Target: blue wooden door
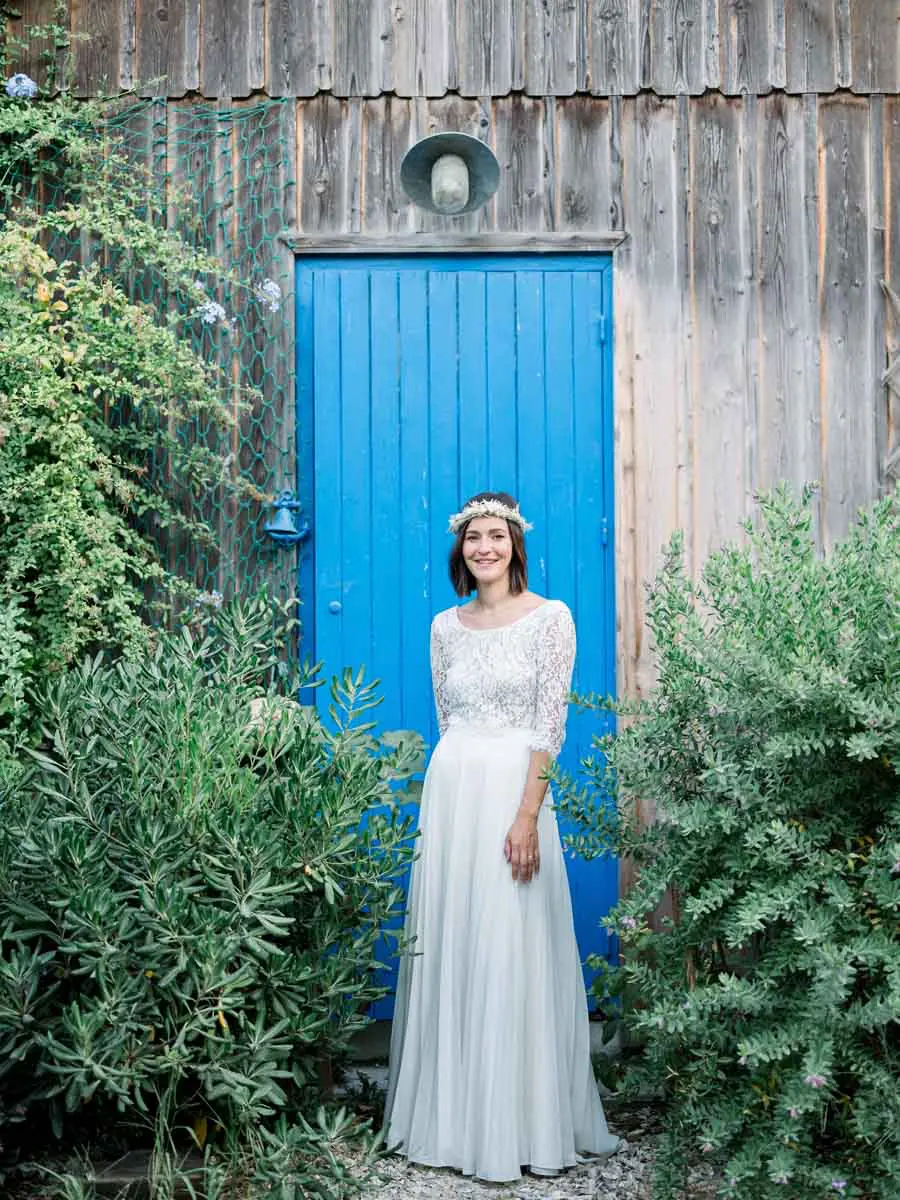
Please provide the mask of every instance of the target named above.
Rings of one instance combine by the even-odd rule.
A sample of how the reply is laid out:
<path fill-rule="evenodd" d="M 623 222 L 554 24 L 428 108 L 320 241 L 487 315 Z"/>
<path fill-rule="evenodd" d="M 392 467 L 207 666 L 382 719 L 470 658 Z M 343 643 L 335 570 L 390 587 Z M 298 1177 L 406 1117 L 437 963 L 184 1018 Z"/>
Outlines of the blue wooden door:
<path fill-rule="evenodd" d="M 298 491 L 314 533 L 300 561 L 304 654 L 324 661 L 326 674 L 365 664 L 369 678 L 379 677 L 385 702 L 377 712 L 383 729 L 417 729 L 433 745 L 436 733 L 428 660 L 428 634 L 432 615 L 456 601 L 447 578 L 447 518 L 469 494 L 485 489 L 511 491 L 535 529 L 528 536 L 529 584 L 535 591 L 563 600 L 573 609 L 579 636 L 575 690 L 615 692 L 615 634 L 613 548 L 611 261 L 608 256 L 535 255 L 498 257 L 333 257 L 298 262 Z M 617 899 L 617 864 L 568 859 L 578 942 L 583 956 L 610 950 L 600 920 Z M 572 713 L 561 762 L 569 769 L 588 752 L 598 718 Z"/>

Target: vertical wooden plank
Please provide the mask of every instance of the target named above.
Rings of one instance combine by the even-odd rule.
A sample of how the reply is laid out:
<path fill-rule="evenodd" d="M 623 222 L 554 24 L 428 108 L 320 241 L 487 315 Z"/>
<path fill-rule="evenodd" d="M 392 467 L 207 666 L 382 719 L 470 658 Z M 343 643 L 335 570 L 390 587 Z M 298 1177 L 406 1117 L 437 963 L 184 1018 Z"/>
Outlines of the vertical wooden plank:
<path fill-rule="evenodd" d="M 459 385 L 458 504 L 462 504 L 471 495 L 493 487 L 497 476 L 494 459 L 497 449 L 492 436 L 494 428 L 490 423 L 498 405 L 507 403 L 512 385 L 509 376 L 504 380 L 497 396 L 492 391 L 494 376 L 490 374 L 494 352 L 492 324 L 494 317 L 491 289 L 495 277 L 477 272 L 461 273 L 459 285 L 458 343 L 467 350 L 461 359 Z M 507 435 L 512 435 L 513 457 L 515 453 L 514 409 L 505 408 L 509 423 L 505 426 Z M 514 352 L 515 340 L 513 331 L 513 342 L 506 347 L 505 368 L 509 368 Z M 509 284 L 507 298 L 512 302 L 513 292 L 511 276 L 506 276 Z M 514 485 L 514 475 L 506 475 L 507 490 Z"/>
<path fill-rule="evenodd" d="M 615 275 L 616 430 L 619 443 L 616 464 L 617 611 L 622 632 L 622 682 L 630 693 L 644 693 L 654 680 L 651 650 L 644 637 L 644 583 L 654 577 L 661 560 L 661 549 L 675 528 L 685 528 L 690 546 L 692 466 L 686 356 L 687 346 L 682 294 L 685 265 L 680 258 L 682 227 L 679 153 L 687 138 L 677 118 L 676 103 L 647 93 L 625 103 L 623 114 L 624 216 L 631 233 L 626 255 L 617 253 Z"/>
<path fill-rule="evenodd" d="M 410 144 L 410 102 L 397 97 L 387 96 L 365 102 L 363 109 L 363 157 L 361 211 L 362 228 L 369 233 L 386 233 L 407 229 L 410 223 L 411 205 L 400 184 L 400 164 Z"/>
<path fill-rule="evenodd" d="M 219 0 L 219 3 L 202 5 L 200 88 L 203 95 L 209 97 L 247 97 L 255 86 L 261 86 L 262 67 L 260 57 L 262 46 L 262 0 Z"/>
<path fill-rule="evenodd" d="M 486 487 L 492 490 L 515 491 L 518 472 L 516 425 L 516 371 L 518 332 L 514 273 L 510 270 L 485 272 L 480 301 L 467 290 L 461 291 L 461 310 L 465 315 L 467 337 L 474 339 L 480 326 L 486 333 L 486 362 L 472 355 L 478 367 L 477 388 L 486 417 L 485 438 L 487 460 L 485 473 Z M 464 394 L 472 380 L 466 375 Z M 461 287 L 469 283 L 465 278 Z"/>
<path fill-rule="evenodd" d="M 858 93 L 878 93 L 895 94 L 900 92 L 900 13 L 894 0 L 853 0 L 850 9 L 850 36 L 851 40 L 852 90 Z"/>
<path fill-rule="evenodd" d="M 591 0 L 587 13 L 589 23 L 587 69 L 579 87 L 596 95 L 632 95 L 639 88 L 639 35 L 641 26 L 638 0 Z"/>
<path fill-rule="evenodd" d="M 119 63 L 118 85 L 121 90 L 128 91 L 135 86 L 136 45 L 137 27 L 137 0 L 120 0 Z"/>
<path fill-rule="evenodd" d="M 873 407 L 874 465 L 879 495 L 890 482 L 886 471 L 887 411 L 884 377 L 886 365 L 886 317 L 883 289 L 887 266 L 888 238 L 887 229 L 888 215 L 885 188 L 885 97 L 873 94 L 868 100 L 870 145 L 869 202 L 868 222 L 870 237 L 866 279 L 869 307 L 870 357 L 874 375 L 872 386 Z"/>
<path fill-rule="evenodd" d="M 578 85 L 577 26 L 578 0 L 525 0 L 524 8 L 525 12 L 525 91 L 532 96 L 573 95 Z"/>
<path fill-rule="evenodd" d="M 315 484 L 315 639 L 316 657 L 323 662 L 323 676 L 326 681 L 343 668 L 343 612 L 329 607 L 343 604 L 343 573 L 344 553 L 340 498 L 343 493 L 344 460 L 341 443 L 343 354 L 340 339 L 342 302 L 340 272 L 314 271 L 314 310 Z M 316 693 L 322 710 L 327 710 L 327 686 Z"/>
<path fill-rule="evenodd" d="M 836 23 L 835 0 L 785 0 L 785 41 L 787 65 L 787 91 L 833 91 L 838 81 L 838 27 Z"/>
<path fill-rule="evenodd" d="M 69 9 L 70 26 L 73 36 L 73 90 L 76 96 L 108 95 L 117 91 L 119 79 L 119 7 L 104 0 L 70 0 Z"/>
<path fill-rule="evenodd" d="M 852 47 L 851 0 L 835 0 L 835 16 L 836 38 L 835 46 L 836 56 L 836 82 L 839 87 L 846 88 L 850 86 L 852 81 Z"/>
<path fill-rule="evenodd" d="M 747 270 L 741 234 L 745 203 L 740 157 L 742 134 L 740 103 L 712 95 L 692 104 L 691 241 L 690 285 L 694 330 L 692 353 L 695 475 L 693 515 L 695 570 L 711 550 L 738 533 L 739 523 L 748 509 L 751 484 L 745 473 L 746 300 L 744 283 Z"/>
<path fill-rule="evenodd" d="M 376 666 L 372 659 L 356 661 L 364 647 L 374 650 L 374 630 L 372 622 L 372 589 L 381 585 L 373 577 L 372 523 L 370 517 L 371 495 L 371 436 L 370 353 L 373 334 L 369 295 L 369 273 L 359 265 L 341 271 L 340 345 L 341 367 L 341 489 L 339 500 L 342 528 L 342 543 L 346 551 L 343 557 L 343 609 L 341 623 L 345 638 L 342 664 L 365 668 L 368 680 L 373 682 Z"/>
<path fill-rule="evenodd" d="M 349 229 L 349 183 L 346 150 L 348 127 L 348 102 L 327 95 L 298 103 L 298 118 L 302 123 L 302 141 L 300 205 L 300 226 L 302 230 L 315 233 L 342 232 Z"/>
<path fill-rule="evenodd" d="M 773 23 L 770 9 L 772 0 L 720 0 L 719 7 L 720 26 L 719 39 L 721 71 L 720 88 L 727 94 L 764 94 L 771 89 L 771 59 L 773 47 Z"/>
<path fill-rule="evenodd" d="M 397 465 L 400 461 L 400 340 L 398 275 L 395 271 L 375 270 L 370 273 L 370 309 L 381 331 L 394 331 L 394 336 L 371 336 L 371 523 L 378 536 L 377 570 L 379 578 L 372 590 L 372 616 L 383 660 L 401 664 L 403 659 L 402 606 L 397 599 L 402 593 L 401 561 L 402 557 L 403 525 L 396 514 L 401 513 L 400 477 Z M 386 692 L 385 705 L 378 715 L 386 728 L 399 728 L 402 723 L 400 688 Z"/>
<path fill-rule="evenodd" d="M 267 85 L 269 94 L 275 97 L 285 96 L 312 97 L 323 85 L 326 71 L 319 20 L 321 4 L 319 0 L 304 0 L 303 4 L 292 0 L 266 0 L 267 72 Z"/>
<path fill-rule="evenodd" d="M 881 462 L 882 475 L 886 486 L 890 486 L 900 480 L 900 96 L 885 99 L 884 132 L 884 188 L 887 240 L 885 250 L 886 313 L 886 403 Z"/>
<path fill-rule="evenodd" d="M 428 340 L 429 416 L 428 438 L 429 452 L 428 504 L 430 513 L 429 594 L 432 611 L 440 611 L 455 602 L 447 571 L 448 552 L 452 543 L 446 532 L 446 517 L 459 509 L 459 479 L 460 399 L 462 388 L 473 382 L 472 360 L 484 361 L 484 332 L 476 343 L 464 344 L 460 338 L 461 284 L 464 279 L 472 281 L 483 296 L 483 277 L 479 271 L 456 272 L 453 261 L 447 260 L 445 271 L 436 263 L 428 274 L 428 298 L 430 335 Z M 438 733 L 432 705 L 428 705 L 429 739 L 434 746 Z"/>
<path fill-rule="evenodd" d="M 391 90 L 393 85 L 393 31 L 390 6 L 387 0 L 369 0 L 361 5 L 357 0 L 334 0 L 333 14 L 334 30 L 334 61 L 333 92 L 339 96 L 378 96 L 385 90 Z"/>
<path fill-rule="evenodd" d="M 785 15 L 786 69 L 786 90 L 790 92 L 832 92 L 837 84 L 837 45 L 836 0 L 784 0 Z"/>
<path fill-rule="evenodd" d="M 397 0 L 392 9 L 394 58 L 393 89 L 401 97 L 441 97 L 455 84 L 455 45 L 451 37 L 455 26 L 456 0 Z"/>
<path fill-rule="evenodd" d="M 45 33 L 38 33 L 54 23 L 54 0 L 18 0 L 14 11 L 19 15 L 7 18 L 10 38 L 25 43 L 24 47 L 13 54 L 10 61 L 11 72 L 23 72 L 36 82 L 41 90 L 45 91 L 52 83 L 55 89 L 60 84 L 58 57 L 54 48 L 54 39 Z"/>
<path fill-rule="evenodd" d="M 496 227 L 499 232 L 538 232 L 545 229 L 543 141 L 544 104 L 540 101 L 519 94 L 493 102 L 493 121 L 496 132 L 495 152 L 500 165 L 501 179 L 496 198 Z"/>
<path fill-rule="evenodd" d="M 575 428 L 575 385 L 574 278 L 584 279 L 584 272 L 550 271 L 545 276 L 544 338 L 546 346 L 546 508 L 541 517 L 547 528 L 547 591 L 550 596 L 561 599 L 574 606 L 576 596 L 570 589 L 580 573 L 576 551 L 576 525 L 579 520 L 575 492 L 576 439 Z M 587 687 L 600 687 L 599 675 L 590 668 L 591 644 L 602 639 L 592 639 L 583 643 L 579 657 L 580 682 Z M 593 454 L 600 454 L 600 446 L 591 446 Z M 587 389 L 584 396 L 595 396 L 593 389 Z M 589 613 L 582 612 L 582 620 L 588 618 Z"/>
<path fill-rule="evenodd" d="M 767 490 L 785 479 L 798 488 L 819 477 L 819 381 L 817 357 L 818 306 L 816 299 L 816 260 L 808 255 L 809 232 L 806 225 L 810 215 L 806 205 L 807 128 L 802 100 L 774 94 L 762 101 L 759 149 L 760 202 L 757 213 L 760 253 L 759 276 L 759 326 L 762 335 L 757 343 L 760 377 L 759 437 L 760 450 L 758 486 Z"/>
<path fill-rule="evenodd" d="M 516 270 L 515 279 L 515 299 L 517 331 L 516 392 L 517 481 L 516 494 L 524 513 L 533 514 L 534 530 L 529 533 L 529 583 L 538 593 L 547 594 L 547 559 L 549 538 L 545 510 L 547 490 L 546 438 L 547 377 L 543 275 L 538 270 Z"/>
<path fill-rule="evenodd" d="M 181 97 L 188 91 L 198 90 L 199 84 L 200 0 L 161 0 L 158 4 L 140 5 L 137 23 L 137 62 L 136 73 L 141 95 Z"/>
<path fill-rule="evenodd" d="M 704 63 L 704 29 L 702 0 L 660 0 L 648 4 L 646 0 L 642 20 L 642 52 L 646 60 L 642 82 L 660 94 L 666 95 L 683 93 L 700 94 L 705 88 Z"/>
<path fill-rule="evenodd" d="M 431 521 L 427 483 L 431 467 L 429 449 L 428 342 L 435 332 L 430 329 L 427 301 L 427 273 L 423 270 L 404 269 L 400 274 L 399 295 L 399 316 L 403 337 L 403 355 L 400 366 L 400 427 L 401 433 L 400 486 L 403 521 L 401 593 L 404 613 L 404 628 L 421 632 L 408 640 L 403 649 L 403 727 L 413 728 L 421 714 L 431 711 L 432 703 L 426 631 L 431 618 L 431 587 L 429 563 L 429 528 Z"/>
<path fill-rule="evenodd" d="M 826 547 L 844 535 L 860 507 L 876 495 L 877 479 L 873 399 L 880 370 L 871 360 L 871 301 L 868 271 L 871 231 L 869 225 L 870 138 L 868 104 L 843 97 L 821 101 L 819 105 L 819 299 L 821 316 L 820 365 L 822 384 L 823 534 Z"/>
<path fill-rule="evenodd" d="M 556 215 L 557 230 L 600 230 L 612 228 L 611 164 L 610 159 L 610 102 L 586 96 L 560 99 L 556 104 L 557 129 L 553 142 L 558 159 L 554 174 L 557 188 Z"/>
<path fill-rule="evenodd" d="M 458 0 L 456 40 L 459 91 L 465 96 L 471 97 L 486 95 L 501 96 L 508 94 L 513 85 L 514 25 L 512 8 L 514 0 Z"/>

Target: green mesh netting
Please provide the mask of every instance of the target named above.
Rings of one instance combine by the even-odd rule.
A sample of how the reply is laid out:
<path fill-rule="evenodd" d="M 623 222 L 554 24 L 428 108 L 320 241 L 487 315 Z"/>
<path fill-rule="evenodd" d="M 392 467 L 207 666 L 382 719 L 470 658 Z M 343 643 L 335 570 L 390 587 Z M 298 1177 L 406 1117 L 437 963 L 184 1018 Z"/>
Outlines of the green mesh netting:
<path fill-rule="evenodd" d="M 286 206 L 293 190 L 287 134 L 288 101 L 269 101 L 251 106 L 219 108 L 214 105 L 147 100 L 119 109 L 107 119 L 108 134 L 134 162 L 151 171 L 152 185 L 166 205 L 168 220 L 193 247 L 212 253 L 252 290 L 206 279 L 201 281 L 224 310 L 225 319 L 206 326 L 200 319 L 189 323 L 194 346 L 207 359 L 218 360 L 228 376 L 224 399 L 233 409 L 237 423 L 227 434 L 194 421 L 174 430 L 185 445 L 199 440 L 228 456 L 232 467 L 254 483 L 259 495 L 238 497 L 224 488 L 198 498 L 180 484 L 163 452 L 150 465 L 154 475 L 190 518 L 204 520 L 212 529 L 214 542 L 207 544 L 170 529 L 150 527 L 169 569 L 207 592 L 246 593 L 266 583 L 277 597 L 295 595 L 294 554 L 277 549 L 262 529 L 268 510 L 264 497 L 294 486 L 295 460 L 292 388 L 294 348 L 292 256 L 277 237 L 292 220 Z M 132 296 L 160 307 L 172 303 L 151 273 L 131 277 Z M 76 231 L 70 242 L 49 247 L 56 257 L 90 258 L 93 249 L 83 244 Z M 271 301 L 262 303 L 251 292 L 269 281 L 278 285 L 280 300 L 269 284 Z M 248 386 L 258 390 L 259 398 L 247 402 L 244 392 Z M 42 205 L 55 202 L 43 183 Z"/>
<path fill-rule="evenodd" d="M 291 219 L 284 206 L 292 188 L 287 141 L 286 101 L 223 110 L 211 105 L 149 101 L 121 111 L 109 120 L 110 132 L 121 140 L 125 153 L 150 167 L 155 185 L 188 202 L 171 212 L 183 236 L 194 246 L 213 253 L 241 279 L 257 287 L 271 279 L 282 293 L 276 312 L 239 288 L 233 295 L 227 283 L 214 293 L 228 319 L 209 326 L 194 321 L 194 344 L 206 357 L 219 358 L 233 379 L 236 426 L 225 449 L 241 474 L 252 479 L 260 493 L 273 494 L 294 481 L 294 426 L 292 406 L 293 339 L 291 258 L 277 238 Z M 198 587 L 227 594 L 249 591 L 266 582 L 283 594 L 293 594 L 292 555 L 276 549 L 262 530 L 267 506 L 259 500 L 226 495 L 224 491 L 200 501 L 185 492 L 179 499 L 190 516 L 206 519 L 214 531 L 215 545 L 201 546 L 159 530 L 170 570 L 193 580 Z M 215 445 L 217 434 L 196 426 L 178 431 L 183 439 L 201 438 Z M 262 396 L 240 412 L 237 399 L 241 387 L 256 387 Z M 146 295 L 136 280 L 137 295 L 153 301 L 152 280 Z M 165 460 L 154 463 L 155 472 L 166 473 Z M 177 480 L 166 481 L 176 491 Z"/>

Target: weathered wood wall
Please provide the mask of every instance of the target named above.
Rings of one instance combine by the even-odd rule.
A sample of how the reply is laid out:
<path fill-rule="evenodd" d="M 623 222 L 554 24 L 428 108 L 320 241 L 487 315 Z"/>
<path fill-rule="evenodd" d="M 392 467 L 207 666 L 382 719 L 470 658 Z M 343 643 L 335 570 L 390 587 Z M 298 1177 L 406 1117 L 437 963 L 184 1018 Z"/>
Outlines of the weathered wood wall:
<path fill-rule="evenodd" d="M 643 620 L 644 587 L 673 528 L 683 528 L 693 569 L 752 511 L 754 491 L 781 481 L 822 481 L 817 524 L 823 544 L 831 543 L 900 470 L 900 396 L 882 380 L 891 355 L 900 350 L 900 312 L 887 303 L 882 281 L 900 296 L 900 13 L 895 0 L 376 0 L 227 0 L 199 5 L 198 0 L 72 0 L 72 27 L 100 29 L 100 36 L 79 50 L 78 86 L 93 91 L 104 74 L 115 87 L 167 71 L 169 94 L 199 91 L 233 114 L 251 90 L 297 96 L 280 106 L 288 150 L 281 218 L 286 234 L 311 239 L 367 235 L 387 252 L 404 236 L 419 235 L 424 250 L 449 231 L 479 235 L 488 249 L 492 234 L 593 235 L 621 229 L 627 236 L 615 253 L 616 499 L 620 687 L 640 693 L 652 678 Z M 458 128 L 488 141 L 501 161 L 501 186 L 492 203 L 464 219 L 439 219 L 409 205 L 398 184 L 401 156 L 420 136 Z M 159 102 L 173 130 L 199 97 Z M 290 279 L 294 250 L 287 239 L 273 272 Z M 285 303 L 282 337 L 293 339 L 291 302 Z M 26 17 L 46 0 L 25 0 Z"/>
<path fill-rule="evenodd" d="M 843 87 L 859 93 L 900 91 L 900 31 L 896 0 L 204 0 L 70 0 L 72 33 L 91 36 L 76 43 L 75 88 L 82 94 L 150 83 L 148 92 L 178 97 L 194 92 L 208 98 L 245 98 L 254 92 L 304 98 L 326 90 L 339 97 L 394 95 L 438 97 L 454 91 L 466 97 L 503 96 L 515 91 L 534 96 L 631 95 L 645 89 L 664 95 L 718 90 L 725 94 L 830 92 Z M 37 22 L 53 9 L 53 0 L 19 0 L 25 22 Z"/>

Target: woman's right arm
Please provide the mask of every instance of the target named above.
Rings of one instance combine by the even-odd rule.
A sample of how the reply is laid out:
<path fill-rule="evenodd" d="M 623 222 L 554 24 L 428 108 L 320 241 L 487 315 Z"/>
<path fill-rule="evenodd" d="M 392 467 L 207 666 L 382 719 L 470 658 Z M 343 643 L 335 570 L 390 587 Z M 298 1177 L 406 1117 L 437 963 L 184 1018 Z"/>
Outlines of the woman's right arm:
<path fill-rule="evenodd" d="M 449 714 L 446 697 L 446 684 L 447 670 L 449 665 L 445 646 L 438 625 L 438 618 L 435 618 L 431 625 L 430 657 L 433 688 L 438 721 L 439 735 L 443 735 L 447 727 Z"/>

